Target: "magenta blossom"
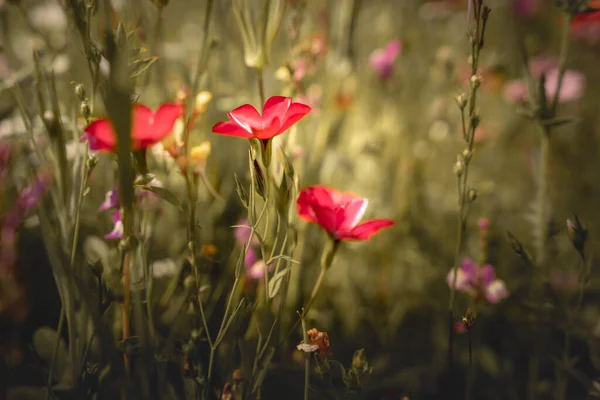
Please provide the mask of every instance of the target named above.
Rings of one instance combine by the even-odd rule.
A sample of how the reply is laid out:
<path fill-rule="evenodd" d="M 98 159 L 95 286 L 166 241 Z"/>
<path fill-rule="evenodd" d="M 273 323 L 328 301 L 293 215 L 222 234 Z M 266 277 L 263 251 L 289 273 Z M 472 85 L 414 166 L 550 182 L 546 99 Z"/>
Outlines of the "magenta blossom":
<path fill-rule="evenodd" d="M 123 236 L 123 223 L 121 219 L 119 195 L 118 194 L 118 184 L 114 188 L 106 193 L 105 199 L 101 204 L 98 210 L 103 211 L 111 209 L 116 210 L 115 214 L 113 216 L 113 230 L 103 237 L 106 239 L 114 239 L 116 238 L 121 239 Z M 160 198 L 156 194 L 142 189 L 138 196 L 138 205 L 140 205 L 146 200 L 152 203 Z M 162 187 L 162 183 L 155 178 L 149 182 L 149 186 Z"/>
<path fill-rule="evenodd" d="M 464 258 L 460 267 L 457 272 L 456 286 L 456 290 L 469 294 L 473 297 L 474 301 L 479 301 L 484 298 L 493 304 L 497 303 L 503 299 L 507 298 L 509 294 L 503 281 L 496 278 L 493 266 L 488 264 L 481 267 L 469 258 Z M 452 269 L 447 276 L 448 286 L 452 287 L 454 280 L 454 269 Z"/>
<path fill-rule="evenodd" d="M 385 80 L 391 77 L 393 73 L 393 67 L 396 60 L 402 49 L 402 42 L 399 40 L 390 41 L 385 48 L 374 50 L 369 57 L 369 64 L 373 71 L 378 75 L 380 79 Z"/>
<path fill-rule="evenodd" d="M 234 233 L 235 239 L 237 244 L 244 247 L 250 238 L 252 231 L 250 224 L 245 218 L 238 221 L 236 225 Z M 252 235 L 252 239 L 251 246 L 255 246 L 259 244 L 258 239 L 256 235 Z"/>
<path fill-rule="evenodd" d="M 246 264 L 246 273 L 251 279 L 256 280 L 263 278 L 265 273 L 265 261 L 261 259 L 254 262 L 250 265 Z M 274 266 L 272 263 L 269 267 L 269 271 L 273 270 Z"/>

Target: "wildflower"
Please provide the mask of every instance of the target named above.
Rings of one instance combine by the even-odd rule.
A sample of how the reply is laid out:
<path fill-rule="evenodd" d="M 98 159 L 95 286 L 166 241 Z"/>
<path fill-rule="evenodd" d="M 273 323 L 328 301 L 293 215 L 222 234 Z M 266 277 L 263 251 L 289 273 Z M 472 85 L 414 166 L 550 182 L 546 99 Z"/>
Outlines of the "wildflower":
<path fill-rule="evenodd" d="M 123 238 L 124 227 L 123 224 L 121 217 L 121 212 L 118 208 L 117 210 L 113 216 L 113 222 L 114 226 L 112 231 L 104 236 L 105 239 L 114 239 L 118 238 L 119 239 Z"/>
<path fill-rule="evenodd" d="M 264 105 L 262 115 L 251 105 L 247 104 L 241 106 L 228 113 L 229 121 L 224 122 L 220 122 L 214 125 L 213 132 L 218 134 L 238 137 L 250 139 L 254 138 L 261 139 L 266 149 L 269 140 L 276 136 L 281 134 L 291 127 L 311 111 L 311 108 L 305 104 L 293 102 L 291 98 L 279 96 L 273 96 L 266 101 Z"/>
<path fill-rule="evenodd" d="M 559 73 L 558 62 L 555 58 L 542 56 L 534 59 L 530 62 L 530 66 L 532 77 L 538 81 L 544 73 L 546 80 L 545 87 L 546 97 L 551 100 L 555 97 L 557 90 Z M 585 77 L 582 73 L 575 71 L 567 70 L 564 75 L 558 99 L 559 103 L 568 103 L 579 99 L 583 96 L 586 83 Z M 522 80 L 513 80 L 506 83 L 504 87 L 504 97 L 511 102 L 520 103 L 525 103 L 528 99 L 527 84 Z"/>
<path fill-rule="evenodd" d="M 316 223 L 326 230 L 336 241 L 345 240 L 356 240 L 363 241 L 368 239 L 382 229 L 393 225 L 394 221 L 390 219 L 373 219 L 359 224 L 366 211 L 369 201 L 350 193 L 342 193 L 324 186 L 308 186 L 302 190 L 297 201 L 299 216 L 309 222 Z"/>
<path fill-rule="evenodd" d="M 244 246 L 250 239 L 252 232 L 251 228 L 247 219 L 242 219 L 237 222 L 235 229 L 234 234 L 236 241 L 239 246 Z M 252 240 L 251 247 L 259 244 L 258 238 L 254 235 L 252 235 Z"/>
<path fill-rule="evenodd" d="M 248 262 L 248 254 L 246 257 L 246 261 L 245 265 L 247 274 L 250 278 L 255 280 L 260 279 L 264 277 L 266 268 L 265 267 L 265 260 L 259 260 L 252 262 Z M 274 265 L 269 265 L 269 271 L 273 270 Z M 253 251 L 254 259 L 255 255 Z"/>
<path fill-rule="evenodd" d="M 469 294 L 473 297 L 474 301 L 478 301 L 484 298 L 493 304 L 497 303 L 501 300 L 507 298 L 509 294 L 503 281 L 495 278 L 494 266 L 487 264 L 481 267 L 469 258 L 464 258 L 457 272 L 456 285 L 456 290 Z M 447 276 L 448 286 L 452 287 L 454 280 L 454 269 L 452 269 Z"/>
<path fill-rule="evenodd" d="M 134 150 L 144 150 L 153 145 L 159 142 L 166 137 L 172 132 L 175 122 L 179 118 L 183 112 L 183 106 L 176 104 L 163 104 L 154 112 L 149 108 L 143 105 L 135 104 L 132 110 L 132 138 Z M 95 120 L 83 129 L 85 133 L 81 140 L 87 140 L 91 150 L 95 151 L 112 152 L 116 151 L 117 138 L 112 124 L 110 120 L 106 118 Z"/>
<path fill-rule="evenodd" d="M 329 346 L 330 344 L 327 332 L 321 332 L 314 328 L 307 331 L 308 338 L 310 343 L 304 343 L 304 341 L 297 345 L 297 349 L 304 352 L 314 352 L 318 350 L 321 355 L 325 356 L 329 354 Z"/>
<path fill-rule="evenodd" d="M 317 345 L 318 349 L 321 354 L 325 355 L 329 354 L 330 346 L 328 335 L 326 332 L 320 332 L 315 328 L 308 330 L 307 334 L 312 345 Z"/>
<path fill-rule="evenodd" d="M 369 58 L 369 65 L 379 77 L 380 79 L 385 80 L 391 77 L 393 73 L 393 67 L 394 63 L 402 49 L 402 42 L 399 40 L 392 40 L 384 49 L 378 49 L 372 52 Z"/>

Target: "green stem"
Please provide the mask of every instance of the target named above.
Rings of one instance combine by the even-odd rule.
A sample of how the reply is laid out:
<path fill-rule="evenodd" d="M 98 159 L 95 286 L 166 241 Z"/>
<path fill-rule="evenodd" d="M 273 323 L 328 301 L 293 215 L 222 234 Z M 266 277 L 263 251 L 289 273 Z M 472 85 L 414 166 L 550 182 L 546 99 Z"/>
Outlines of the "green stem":
<path fill-rule="evenodd" d="M 261 107 L 264 105 L 265 101 L 264 79 L 263 74 L 263 69 L 261 68 L 256 68 L 257 76 L 257 81 L 259 93 L 259 98 L 261 103 Z"/>
<path fill-rule="evenodd" d="M 467 385 L 466 400 L 471 400 L 472 396 L 473 388 L 473 382 L 474 384 L 473 375 L 474 371 L 473 368 L 473 364 L 472 337 L 471 328 L 469 328 L 467 332 L 468 337 L 469 359 L 469 363 L 467 379 Z"/>
<path fill-rule="evenodd" d="M 312 353 L 307 352 L 305 355 L 305 368 L 304 391 L 304 400 L 309 400 L 309 394 L 310 372 L 310 357 Z M 303 315 L 300 316 L 300 320 L 302 325 L 303 335 L 303 340 L 305 344 L 309 344 L 310 340 L 308 336 L 306 322 L 304 317 L 305 313 L 303 311 Z"/>

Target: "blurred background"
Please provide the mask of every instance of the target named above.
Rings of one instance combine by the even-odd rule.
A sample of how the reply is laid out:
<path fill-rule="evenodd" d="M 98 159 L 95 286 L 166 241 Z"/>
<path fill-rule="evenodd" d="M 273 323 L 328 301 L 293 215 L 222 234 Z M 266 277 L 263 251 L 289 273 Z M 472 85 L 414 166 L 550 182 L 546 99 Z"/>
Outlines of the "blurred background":
<path fill-rule="evenodd" d="M 471 69 L 468 30 L 473 11 L 466 0 L 351 0 L 317 1 L 289 0 L 263 76 L 266 96 L 283 95 L 312 106 L 312 112 L 275 142 L 291 154 L 300 186 L 324 184 L 370 199 L 366 218 L 392 218 L 397 224 L 366 242 L 342 244 L 311 312 L 309 325 L 329 334 L 331 357 L 349 368 L 356 350 L 363 348 L 373 373 L 363 383 L 363 399 L 433 399 L 464 398 L 471 345 L 474 380 L 472 399 L 555 399 L 561 378 L 568 382 L 561 399 L 587 399 L 600 389 L 595 382 L 600 366 L 600 288 L 594 255 L 600 246 L 598 127 L 599 110 L 600 12 L 589 9 L 571 25 L 567 62 L 555 119 L 567 121 L 552 127 L 546 173 L 547 255 L 540 275 L 515 250 L 507 231 L 534 257 L 536 221 L 539 217 L 540 135 L 534 119 L 525 116 L 526 97 L 522 50 L 526 51 L 535 80 L 558 67 L 564 16 L 557 0 L 484 0 L 491 9 L 477 71 L 481 79 L 476 108 L 481 121 L 476 129 L 468 179 L 478 196 L 470 207 L 460 256 L 480 260 L 482 243 L 479 220 L 487 219 L 486 260 L 506 286 L 509 295 L 499 303 L 479 302 L 475 324 L 468 335 L 458 329 L 454 337 L 454 374 L 447 373 L 449 292 L 447 276 L 454 263 L 457 239 L 458 196 L 454 164 L 465 147 L 456 96 L 470 91 Z M 199 185 L 197 215 L 202 253 L 201 270 L 209 289 L 210 328 L 218 329 L 239 248 L 233 227 L 248 216 L 237 195 L 234 175 L 249 183 L 247 141 L 213 134 L 210 128 L 238 105 L 249 103 L 261 110 L 255 70 L 249 66 L 231 0 L 215 0 L 211 7 L 209 39 L 205 40 L 206 1 L 172 0 L 165 5 L 159 0 L 111 0 L 112 30 L 122 21 L 145 57 L 160 57 L 135 80 L 134 97 L 152 107 L 177 100 L 193 83 L 203 46 L 212 46 L 197 89 L 213 95 L 191 135 L 192 145 L 209 141 L 212 149 L 206 163 L 206 185 Z M 70 164 L 80 165 L 87 144 L 79 141 L 85 121 L 80 115 L 80 101 L 74 93 L 75 82 L 83 84 L 89 97 L 93 83 L 72 5 L 86 6 L 84 1 L 0 1 L 0 144 L 13 149 L 11 168 L 2 177 L 0 218 L 5 218 L 30 176 L 27 164 L 42 172 L 45 164 L 31 161 L 31 133 L 42 148 L 47 140 L 39 104 L 34 50 L 46 77 L 52 72 L 66 136 L 66 155 Z M 0 398 L 43 398 L 56 334 L 43 329 L 57 329 L 61 304 L 35 209 L 21 219 L 15 239 L 5 234 L 0 249 L 5 256 L 12 249 L 11 285 L 3 284 L 0 329 Z M 97 211 L 116 179 L 113 157 L 100 153 L 82 206 L 78 253 L 81 277 L 91 251 L 118 262 L 118 241 L 102 238 L 114 228 L 111 213 Z M 152 238 L 146 257 L 154 269 L 156 299 L 165 291 L 174 270 L 187 261 L 186 215 L 164 201 L 152 207 Z M 296 222 L 300 240 L 293 257 L 301 263 L 291 269 L 288 308 L 281 323 L 290 329 L 317 276 L 325 237 L 318 226 Z M 295 347 L 303 338 L 297 328 L 272 359 L 262 387 L 262 399 L 302 398 L 304 362 Z M 151 154 L 150 169 L 183 202 L 187 195 L 184 181 L 162 148 Z M 566 223 L 576 215 L 589 232 L 584 251 L 592 276 L 581 286 L 581 262 Z M 90 37 L 101 46 L 105 30 L 99 10 L 90 21 Z M 453 315 L 457 323 L 472 304 L 470 295 L 458 292 Z M 119 278 L 104 267 L 106 292 L 123 290 Z M 98 92 L 92 102 L 92 117 L 104 117 L 107 111 Z M 253 297 L 260 284 L 244 274 L 244 296 Z M 337 398 L 320 391 L 321 381 L 315 375 L 313 398 Z M 233 382 L 223 360 L 218 384 Z M 186 325 L 173 335 L 182 343 L 190 332 Z M 248 1 L 256 20 L 261 1 Z M 108 75 L 108 62 L 102 57 L 98 73 Z M 119 317 L 108 316 L 112 329 L 119 332 Z M 566 332 L 571 340 L 566 360 L 564 354 Z M 8 286 L 18 292 L 8 301 Z M 23 109 L 29 114 L 30 127 L 23 119 Z"/>

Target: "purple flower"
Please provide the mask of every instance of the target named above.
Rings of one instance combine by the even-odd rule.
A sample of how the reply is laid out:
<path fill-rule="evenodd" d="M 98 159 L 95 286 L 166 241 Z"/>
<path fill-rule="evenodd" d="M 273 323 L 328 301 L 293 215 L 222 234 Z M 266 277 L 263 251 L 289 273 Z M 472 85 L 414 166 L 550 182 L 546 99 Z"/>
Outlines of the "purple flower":
<path fill-rule="evenodd" d="M 507 298 L 509 294 L 503 281 L 496 278 L 493 266 L 488 264 L 481 267 L 469 258 L 464 258 L 457 272 L 456 286 L 456 290 L 469 294 L 473 297 L 474 301 L 478 301 L 484 298 L 493 304 L 497 303 L 501 300 Z M 452 287 L 454 276 L 454 269 L 452 269 L 447 276 L 448 286 Z"/>
<path fill-rule="evenodd" d="M 121 213 L 119 209 L 117 209 L 117 210 L 113 216 L 113 222 L 114 224 L 113 229 L 111 232 L 104 236 L 105 239 L 119 239 L 123 238 L 123 223 L 121 219 Z"/>
<path fill-rule="evenodd" d="M 380 79 L 385 80 L 391 77 L 393 73 L 393 66 L 395 61 L 402 49 L 402 42 L 399 40 L 392 40 L 385 48 L 374 50 L 369 57 L 369 65 L 379 77 Z"/>
<path fill-rule="evenodd" d="M 105 198 L 104 202 L 101 204 L 98 210 L 103 211 L 109 209 L 118 209 L 120 206 L 118 194 L 118 187 L 119 186 L 115 185 L 114 189 L 110 191 L 107 192 Z"/>

